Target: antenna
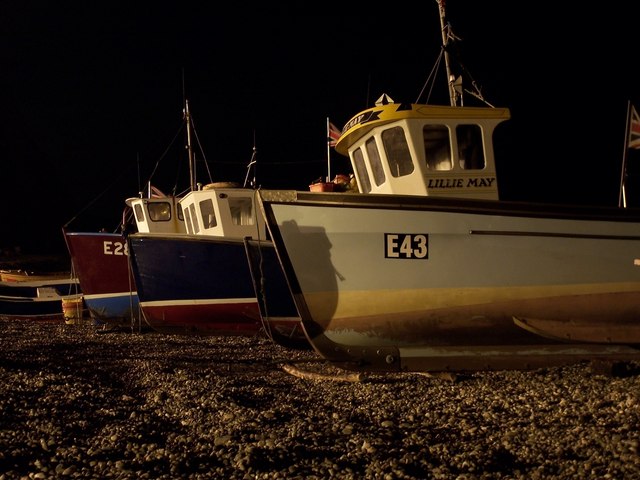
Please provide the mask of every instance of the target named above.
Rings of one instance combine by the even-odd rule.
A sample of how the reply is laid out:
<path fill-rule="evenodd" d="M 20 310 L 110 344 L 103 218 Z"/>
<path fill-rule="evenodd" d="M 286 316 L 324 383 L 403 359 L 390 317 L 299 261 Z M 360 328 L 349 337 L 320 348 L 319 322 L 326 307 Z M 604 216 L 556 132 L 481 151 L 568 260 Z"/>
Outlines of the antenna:
<path fill-rule="evenodd" d="M 250 184 L 252 188 L 256 188 L 256 172 L 257 168 L 255 165 L 257 164 L 256 155 L 256 135 L 254 129 L 254 144 L 251 159 L 247 167 L 247 171 L 244 182 L 243 187 L 246 188 L 250 173 L 253 166 L 253 171 L 254 173 L 253 178 Z"/>
<path fill-rule="evenodd" d="M 195 165 L 192 146 L 191 139 L 191 119 L 189 109 L 189 103 L 185 98 L 184 117 L 186 125 L 187 141 L 186 147 L 188 154 L 188 158 L 190 177 L 190 185 L 191 191 L 196 191 L 196 180 Z"/>

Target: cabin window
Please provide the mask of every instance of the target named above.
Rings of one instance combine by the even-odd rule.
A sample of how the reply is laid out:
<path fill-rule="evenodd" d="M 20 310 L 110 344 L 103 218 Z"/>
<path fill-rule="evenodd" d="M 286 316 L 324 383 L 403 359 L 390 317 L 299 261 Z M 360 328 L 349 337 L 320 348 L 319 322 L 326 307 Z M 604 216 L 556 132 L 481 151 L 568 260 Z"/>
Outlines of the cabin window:
<path fill-rule="evenodd" d="M 189 206 L 189 213 L 192 219 L 193 233 L 196 233 L 195 234 L 199 233 L 200 229 L 199 225 L 197 221 L 197 217 L 195 209 L 195 205 L 196 204 L 192 203 Z"/>
<path fill-rule="evenodd" d="M 149 217 L 151 221 L 167 221 L 171 220 L 171 204 L 168 202 L 155 202 L 151 203 L 148 203 L 147 206 L 149 213 Z"/>
<path fill-rule="evenodd" d="M 135 204 L 134 206 L 134 210 L 137 222 L 144 222 L 145 220 L 144 211 L 141 205 L 139 204 Z"/>
<path fill-rule="evenodd" d="M 206 199 L 199 202 L 199 206 L 204 228 L 206 229 L 214 227 L 217 225 L 217 222 L 214 209 L 212 199 Z"/>
<path fill-rule="evenodd" d="M 184 221 L 184 213 L 181 204 L 178 203 L 176 206 L 177 214 L 179 220 Z"/>
<path fill-rule="evenodd" d="M 236 225 L 254 225 L 253 205 L 252 198 L 242 197 L 233 197 L 229 199 L 229 206 L 233 223 Z"/>
<path fill-rule="evenodd" d="M 456 133 L 458 150 L 459 162 L 460 167 L 464 169 L 483 169 L 485 166 L 485 159 L 484 155 L 481 130 L 479 125 L 473 124 L 461 124 L 456 127 Z"/>
<path fill-rule="evenodd" d="M 432 170 L 451 170 L 453 167 L 450 142 L 449 137 L 449 129 L 444 125 L 425 125 L 423 128 L 423 135 L 425 152 L 427 167 Z"/>
<path fill-rule="evenodd" d="M 380 186 L 385 180 L 385 175 L 381 160 L 374 136 L 366 141 L 365 147 L 368 155 L 369 161 L 373 175 L 373 178 L 376 184 L 376 185 Z"/>
<path fill-rule="evenodd" d="M 191 217 L 189 213 L 189 212 L 188 208 L 185 212 L 184 210 L 185 217 L 185 221 L 187 232 L 188 233 L 193 234 L 194 232 L 193 223 L 192 225 Z"/>
<path fill-rule="evenodd" d="M 399 177 L 411 174 L 414 170 L 414 166 L 404 131 L 401 127 L 393 127 L 382 132 L 382 139 L 388 162 L 390 171 L 393 177 Z"/>
<path fill-rule="evenodd" d="M 367 193 L 371 192 L 371 185 L 368 173 L 366 167 L 363 153 L 361 148 L 359 148 L 353 152 L 354 169 L 357 179 L 358 184 L 362 193 Z"/>

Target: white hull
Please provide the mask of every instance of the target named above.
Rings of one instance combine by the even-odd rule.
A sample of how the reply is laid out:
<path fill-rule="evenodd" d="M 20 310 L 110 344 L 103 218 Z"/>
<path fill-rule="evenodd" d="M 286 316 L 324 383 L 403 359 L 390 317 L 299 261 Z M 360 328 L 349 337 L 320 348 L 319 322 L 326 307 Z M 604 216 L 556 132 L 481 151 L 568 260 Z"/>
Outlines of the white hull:
<path fill-rule="evenodd" d="M 612 360 L 640 359 L 640 211 L 503 202 L 499 195 L 497 156 L 504 154 L 505 124 L 512 116 L 507 108 L 496 108 L 484 99 L 474 80 L 465 87 L 466 69 L 450 68 L 451 43 L 458 41 L 445 17 L 444 1 L 438 1 L 450 107 L 419 103 L 395 102 L 384 93 L 373 106 L 355 114 L 344 126 L 334 145 L 337 152 L 349 157 L 358 194 L 281 191 L 260 191 L 262 209 L 306 332 L 316 350 L 327 359 L 358 370 L 440 370 L 521 369 L 593 359 Z M 560 166 L 576 159 L 548 156 L 533 165 L 524 165 L 518 153 L 501 161 L 520 165 L 524 171 Z M 537 142 L 545 143 L 545 122 L 563 120 L 557 109 L 552 111 L 530 135 Z M 463 104 L 463 92 L 486 104 L 480 108 Z M 621 190 L 624 194 L 626 171 L 623 164 Z M 631 127 L 638 123 L 637 115 L 629 117 Z M 626 145 L 636 149 L 627 133 Z"/>

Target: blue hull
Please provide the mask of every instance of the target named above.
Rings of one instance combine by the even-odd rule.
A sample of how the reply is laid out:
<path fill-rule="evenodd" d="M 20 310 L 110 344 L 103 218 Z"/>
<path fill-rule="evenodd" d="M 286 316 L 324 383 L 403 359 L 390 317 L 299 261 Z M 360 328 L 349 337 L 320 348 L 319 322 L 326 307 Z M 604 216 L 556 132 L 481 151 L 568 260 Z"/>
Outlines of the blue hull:
<path fill-rule="evenodd" d="M 137 324 L 139 320 L 139 300 L 136 293 L 124 292 L 120 294 L 112 294 L 101 296 L 95 296 L 91 297 L 85 295 L 84 300 L 92 318 L 98 322 L 113 325 Z"/>
<path fill-rule="evenodd" d="M 81 293 L 80 288 L 75 279 L 56 281 L 47 280 L 43 281 L 0 282 L 0 316 L 23 317 L 56 317 L 63 318 L 62 301 L 63 296 Z"/>
<path fill-rule="evenodd" d="M 38 301 L 32 298 L 0 298 L 0 316 L 19 317 L 58 317 L 62 320 L 62 300 L 60 299 L 42 301 Z"/>
<path fill-rule="evenodd" d="M 153 329 L 168 333 L 216 335 L 243 335 L 252 336 L 262 332 L 278 343 L 286 346 L 310 348 L 274 250 L 266 247 L 262 252 L 264 261 L 261 266 L 267 280 L 267 287 L 268 298 L 274 310 L 269 317 L 262 317 L 244 240 L 205 236 L 142 234 L 138 233 L 129 236 L 129 249 L 133 272 L 144 320 Z M 260 294 L 262 302 L 265 291 Z M 254 258 L 252 265 L 257 265 Z"/>
<path fill-rule="evenodd" d="M 311 345 L 308 340 L 305 332 L 296 306 L 292 296 L 274 247 L 270 241 L 257 241 L 250 239 L 244 239 L 245 246 L 255 292 L 257 298 L 261 316 L 264 322 L 271 327 L 272 337 L 280 344 L 287 347 L 299 349 L 311 349 Z"/>
<path fill-rule="evenodd" d="M 151 328 L 168 333 L 220 335 L 255 335 L 262 329 L 262 325 L 242 240 L 230 240 L 200 236 L 139 234 L 129 236 L 129 249 L 133 272 L 144 320 Z"/>

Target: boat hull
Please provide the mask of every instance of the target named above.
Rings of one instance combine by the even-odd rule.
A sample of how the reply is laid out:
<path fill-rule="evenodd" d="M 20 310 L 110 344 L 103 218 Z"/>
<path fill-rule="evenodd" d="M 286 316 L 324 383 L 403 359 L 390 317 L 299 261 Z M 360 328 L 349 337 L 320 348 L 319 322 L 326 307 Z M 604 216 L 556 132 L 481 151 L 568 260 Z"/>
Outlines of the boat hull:
<path fill-rule="evenodd" d="M 425 370 L 521 367 L 593 357 L 622 358 L 639 352 L 628 344 L 640 343 L 640 219 L 619 212 L 532 206 L 494 202 L 396 196 L 316 194 L 300 192 L 287 196 L 263 191 L 262 207 L 306 330 L 315 349 L 328 359 L 370 369 Z M 606 335 L 604 325 L 626 332 L 628 340 L 620 347 Z M 566 335 L 566 326 L 572 324 L 590 332 L 576 339 Z M 544 335 L 532 328 L 526 328 L 516 319 L 538 319 Z M 488 354 L 496 348 L 511 352 L 508 356 Z M 513 355 L 513 347 L 520 347 L 520 356 Z M 457 359 L 445 352 L 456 351 Z"/>
<path fill-rule="evenodd" d="M 150 327 L 160 332 L 182 334 L 255 336 L 264 330 L 257 301 L 253 287 L 243 240 L 180 234 L 148 234 L 136 233 L 128 238 L 134 274 L 144 320 Z"/>
<path fill-rule="evenodd" d="M 63 319 L 62 302 L 61 298 L 49 300 L 39 300 L 36 298 L 22 298 L 0 297 L 0 316 L 33 318 L 34 317 L 51 317 L 57 319 Z"/>
<path fill-rule="evenodd" d="M 139 325 L 140 321 L 139 302 L 134 280 L 129 265 L 127 245 L 126 240 L 122 235 L 115 233 L 91 232 L 64 232 L 66 243 L 78 278 L 84 295 L 84 301 L 90 315 L 95 322 L 117 327 Z"/>
<path fill-rule="evenodd" d="M 71 276 L 70 272 L 63 272 L 43 274 L 32 274 L 23 270 L 2 270 L 0 273 L 0 281 L 7 282 L 43 281 L 50 280 L 63 280 L 67 279 Z"/>
<path fill-rule="evenodd" d="M 305 332 L 298 312 L 272 242 L 263 240 L 256 240 L 244 238 L 245 247 L 255 293 L 263 323 L 269 330 L 269 334 L 279 344 L 291 348 L 309 350 L 311 346 Z"/>

